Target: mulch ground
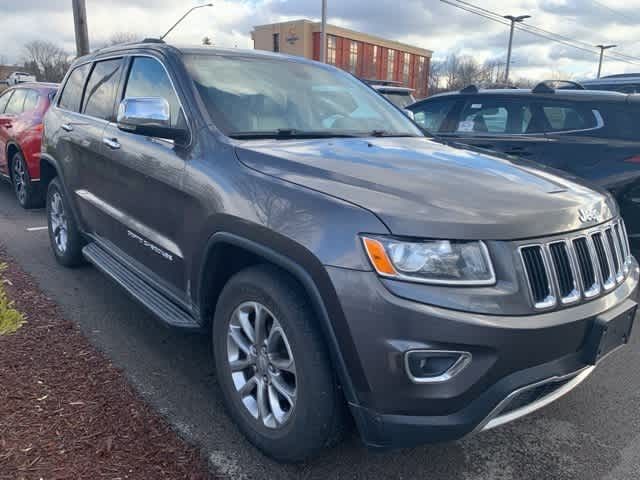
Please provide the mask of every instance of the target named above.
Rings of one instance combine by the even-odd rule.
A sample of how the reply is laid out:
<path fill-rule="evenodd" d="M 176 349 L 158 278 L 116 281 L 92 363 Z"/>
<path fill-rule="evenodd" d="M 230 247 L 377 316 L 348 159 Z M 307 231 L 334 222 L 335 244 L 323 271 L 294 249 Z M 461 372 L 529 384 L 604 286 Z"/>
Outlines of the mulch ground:
<path fill-rule="evenodd" d="M 45 480 L 106 479 L 182 479 L 197 480 L 210 478 L 206 464 L 196 448 L 182 441 L 165 421 L 138 397 L 121 373 L 86 340 L 74 324 L 64 319 L 57 305 L 41 292 L 34 281 L 0 250 L 0 263 L 6 262 L 9 266 L 3 274 L 4 288 L 17 309 L 24 313 L 27 323 L 13 335 L 0 336 L 0 480 L 41 479 Z"/>

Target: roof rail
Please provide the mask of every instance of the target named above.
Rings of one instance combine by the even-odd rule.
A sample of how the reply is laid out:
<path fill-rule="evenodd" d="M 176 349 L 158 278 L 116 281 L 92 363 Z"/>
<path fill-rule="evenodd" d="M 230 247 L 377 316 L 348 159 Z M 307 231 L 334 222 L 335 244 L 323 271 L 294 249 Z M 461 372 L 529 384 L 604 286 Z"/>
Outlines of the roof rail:
<path fill-rule="evenodd" d="M 477 86 L 475 85 L 468 85 L 460 90 L 460 93 L 478 93 L 479 90 Z"/>
<path fill-rule="evenodd" d="M 577 82 L 572 81 L 568 80 L 546 80 L 539 83 L 532 89 L 532 93 L 555 93 L 556 89 L 553 85 L 558 84 L 563 84 L 568 86 L 558 86 L 557 89 L 585 90 L 584 86 Z"/>

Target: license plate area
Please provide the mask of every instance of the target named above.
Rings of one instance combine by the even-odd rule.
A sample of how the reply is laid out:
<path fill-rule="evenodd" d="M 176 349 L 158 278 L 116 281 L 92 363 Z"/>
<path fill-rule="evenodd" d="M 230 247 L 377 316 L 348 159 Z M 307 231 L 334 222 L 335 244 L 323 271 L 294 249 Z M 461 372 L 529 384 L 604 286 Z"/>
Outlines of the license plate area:
<path fill-rule="evenodd" d="M 585 351 L 585 363 L 595 365 L 606 356 L 613 351 L 629 342 L 630 337 L 633 326 L 637 308 L 637 306 L 633 301 L 631 307 L 627 304 L 618 309 L 600 315 L 594 319 L 592 328 L 587 340 Z"/>

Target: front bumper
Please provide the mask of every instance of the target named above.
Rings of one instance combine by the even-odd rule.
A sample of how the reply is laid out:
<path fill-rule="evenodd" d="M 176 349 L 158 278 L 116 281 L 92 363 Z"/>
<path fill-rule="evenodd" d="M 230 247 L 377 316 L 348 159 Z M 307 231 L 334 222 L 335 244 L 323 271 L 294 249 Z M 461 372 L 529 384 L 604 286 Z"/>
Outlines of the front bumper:
<path fill-rule="evenodd" d="M 364 378 L 359 380 L 358 405 L 352 404 L 351 409 L 363 439 L 368 446 L 376 448 L 408 447 L 424 443 L 449 441 L 514 420 L 548 404 L 571 390 L 588 377 L 593 369 L 585 363 L 585 352 L 595 317 L 609 311 L 632 308 L 638 295 L 639 268 L 635 260 L 628 278 L 609 294 L 571 308 L 527 316 L 484 315 L 444 309 L 399 298 L 388 291 L 373 272 L 364 272 L 326 267 L 339 298 L 356 351 Z M 471 352 L 473 360 L 464 370 L 446 382 L 417 385 L 409 379 L 405 369 L 404 353 L 416 349 Z"/>

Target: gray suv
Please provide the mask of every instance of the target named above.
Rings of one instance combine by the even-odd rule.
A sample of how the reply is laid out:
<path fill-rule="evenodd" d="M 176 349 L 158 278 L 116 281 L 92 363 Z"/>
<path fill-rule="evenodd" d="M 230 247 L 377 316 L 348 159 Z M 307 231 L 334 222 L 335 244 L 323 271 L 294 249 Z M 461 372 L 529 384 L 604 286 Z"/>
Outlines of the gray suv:
<path fill-rule="evenodd" d="M 282 461 L 300 461 L 337 442 L 353 420 L 365 444 L 376 449 L 452 440 L 514 420 L 553 401 L 583 381 L 604 356 L 628 342 L 635 314 L 639 269 L 629 250 L 623 222 L 612 196 L 542 170 L 467 149 L 456 149 L 426 137 L 402 112 L 352 76 L 330 66 L 276 54 L 194 48 L 178 49 L 155 40 L 101 50 L 74 63 L 45 119 L 41 179 L 48 186 L 47 209 L 52 250 L 59 263 L 72 267 L 87 259 L 168 325 L 210 333 L 218 382 L 228 411 L 248 439 L 267 454 Z"/>

